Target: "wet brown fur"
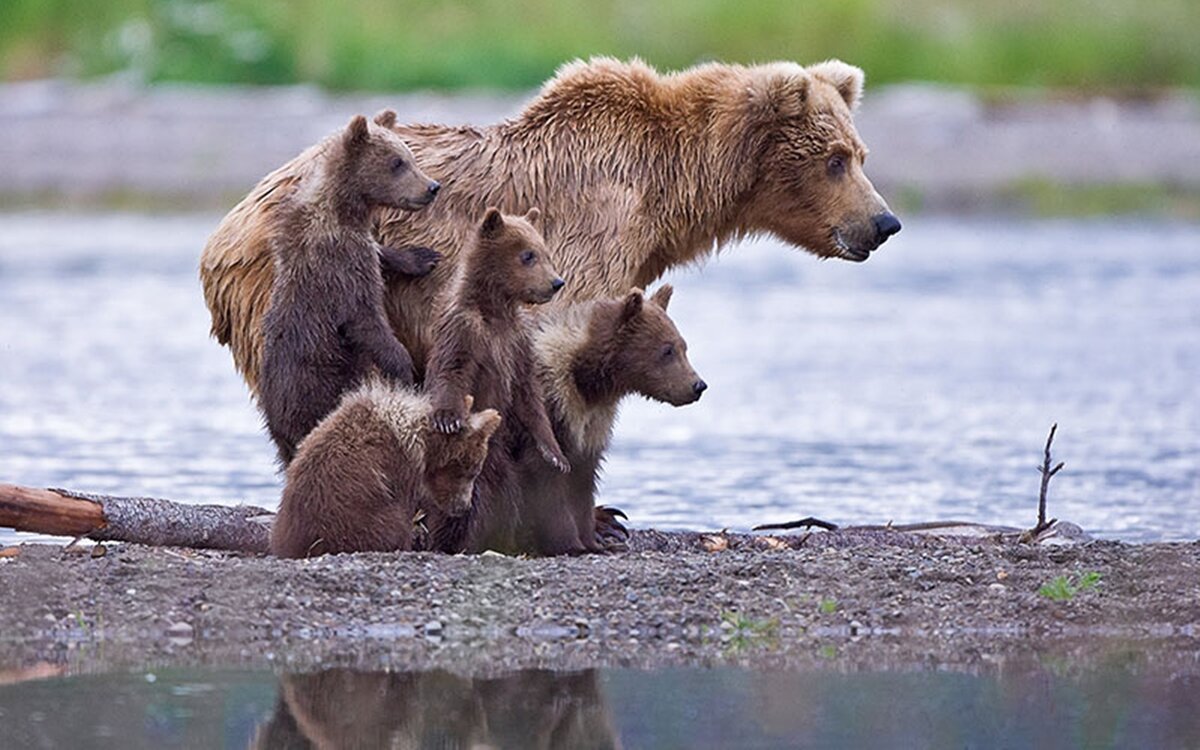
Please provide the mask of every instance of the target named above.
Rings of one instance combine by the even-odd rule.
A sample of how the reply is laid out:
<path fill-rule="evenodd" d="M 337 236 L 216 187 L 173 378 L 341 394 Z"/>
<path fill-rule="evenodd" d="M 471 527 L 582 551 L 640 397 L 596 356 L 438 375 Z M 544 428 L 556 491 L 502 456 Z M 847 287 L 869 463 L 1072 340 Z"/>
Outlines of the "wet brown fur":
<path fill-rule="evenodd" d="M 673 288 L 665 284 L 644 303 L 642 292 L 635 289 L 623 298 L 582 303 L 543 317 L 534 338 L 542 381 L 558 439 L 573 469 L 569 475 L 561 474 L 530 456 L 520 462 L 520 522 L 512 530 L 517 548 L 525 554 L 552 555 L 603 551 L 594 531 L 595 496 L 599 474 L 621 400 L 632 393 L 677 406 L 695 402 L 705 387 L 687 358 L 687 345 L 666 312 Z"/>
<path fill-rule="evenodd" d="M 321 171 L 293 193 L 274 215 L 275 226 L 270 243 L 275 269 L 269 309 L 264 319 L 264 348 L 259 403 L 283 465 L 290 462 L 300 441 L 373 366 L 400 383 L 413 383 L 412 362 L 407 351 L 394 336 L 385 316 L 383 301 L 384 286 L 380 256 L 383 251 L 371 233 L 370 210 L 377 206 L 417 208 L 433 199 L 432 181 L 416 167 L 410 151 L 394 133 L 359 116 L 343 131 L 328 138 L 314 160 Z M 394 113 L 387 113 L 379 119 L 394 123 Z"/>
<path fill-rule="evenodd" d="M 420 368 L 434 336 L 432 301 L 453 277 L 458 249 L 470 245 L 480 205 L 495 205 L 507 212 L 538 204 L 547 217 L 541 230 L 568 286 L 555 305 L 621 295 L 631 287 L 648 285 L 673 266 L 702 261 L 726 241 L 767 231 L 823 257 L 852 257 L 837 244 L 838 237 L 858 252 L 873 246 L 871 218 L 887 207 L 861 170 L 866 151 L 854 127 L 851 114 L 861 94 L 862 71 L 834 60 L 806 68 L 781 62 L 749 67 L 714 63 L 663 76 L 641 63 L 600 58 L 567 65 L 515 119 L 484 128 L 408 125 L 396 127 L 426 169 L 444 184 L 436 205 L 419 215 L 387 210 L 378 215 L 379 236 L 388 246 L 429 246 L 447 254 L 447 260 L 424 280 L 391 282 L 387 298 L 390 321 Z M 201 274 L 217 340 L 230 346 L 237 366 L 253 390 L 257 385 L 261 322 L 272 272 L 264 238 L 264 218 L 275 202 L 311 177 L 313 159 L 302 157 L 267 177 L 228 215 L 204 251 Z M 848 163 L 843 175 L 829 174 L 828 157 L 842 154 Z"/>
<path fill-rule="evenodd" d="M 489 441 L 502 419 L 493 409 L 469 415 L 463 432 L 448 436 L 432 428 L 430 398 L 405 388 L 373 381 L 348 394 L 339 406 L 302 443 L 288 470 L 280 507 L 272 529 L 271 552 L 279 557 L 300 558 L 331 553 L 412 550 L 414 517 L 419 510 L 434 511 L 450 516 L 462 514 L 470 504 L 474 484 L 488 453 Z"/>

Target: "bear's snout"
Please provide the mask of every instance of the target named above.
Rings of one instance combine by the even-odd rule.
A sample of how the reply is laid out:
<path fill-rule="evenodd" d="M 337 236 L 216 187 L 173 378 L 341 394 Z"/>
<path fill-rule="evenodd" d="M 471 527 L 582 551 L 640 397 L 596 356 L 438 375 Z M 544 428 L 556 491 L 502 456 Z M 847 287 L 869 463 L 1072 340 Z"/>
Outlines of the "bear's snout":
<path fill-rule="evenodd" d="M 901 223 L 897 217 L 889 211 L 886 211 L 873 217 L 873 222 L 876 232 L 876 239 L 877 245 L 881 244 L 893 235 L 899 232 L 902 227 Z"/>
<path fill-rule="evenodd" d="M 551 287 L 554 293 L 559 290 L 565 285 L 565 281 L 561 278 L 555 278 L 551 283 Z"/>
<path fill-rule="evenodd" d="M 693 385 L 693 392 L 698 400 L 708 386 L 705 381 L 701 379 L 697 379 Z"/>

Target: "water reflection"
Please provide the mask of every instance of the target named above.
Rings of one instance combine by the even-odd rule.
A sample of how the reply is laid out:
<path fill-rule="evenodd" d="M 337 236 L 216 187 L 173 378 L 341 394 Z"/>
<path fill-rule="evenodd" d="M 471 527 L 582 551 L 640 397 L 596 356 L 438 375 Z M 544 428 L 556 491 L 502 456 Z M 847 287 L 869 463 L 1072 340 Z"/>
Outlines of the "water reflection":
<path fill-rule="evenodd" d="M 1142 643 L 1114 650 L 1083 665 L 1068 654 L 976 658 L 965 664 L 944 665 L 913 654 L 911 662 L 888 665 L 843 661 L 831 645 L 831 660 L 802 668 L 763 672 L 732 668 L 606 669 L 565 672 L 530 670 L 475 678 L 444 671 L 376 672 L 342 668 L 277 676 L 270 672 L 177 669 L 45 679 L 53 670 L 27 670 L 25 681 L 5 683 L 0 669 L 0 747 L 167 748 L 171 747 L 286 748 L 431 748 L 437 750 L 477 748 L 1036 748 L 1200 748 L 1200 655 L 1194 650 L 1162 655 Z"/>
<path fill-rule="evenodd" d="M 259 750 L 283 750 L 287 748 L 435 748 L 445 750 L 476 748 L 615 748 L 621 746 L 594 670 L 572 673 L 532 670 L 494 678 L 468 678 L 441 671 L 418 673 L 375 673 L 333 668 L 319 673 L 287 675 L 280 679 L 279 698 L 274 715 L 260 729 L 252 745 Z"/>

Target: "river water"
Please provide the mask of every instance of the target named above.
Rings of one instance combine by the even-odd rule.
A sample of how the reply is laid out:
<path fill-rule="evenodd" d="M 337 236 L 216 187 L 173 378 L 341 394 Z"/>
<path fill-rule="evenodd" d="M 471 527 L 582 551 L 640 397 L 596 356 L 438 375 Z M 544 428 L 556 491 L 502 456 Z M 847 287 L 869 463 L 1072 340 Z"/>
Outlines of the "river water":
<path fill-rule="evenodd" d="M 704 266 L 675 272 L 672 312 L 710 389 L 698 404 L 678 409 L 631 399 L 622 413 L 600 500 L 624 508 L 636 527 L 737 529 L 812 515 L 841 523 L 901 523 L 948 518 L 1023 526 L 1034 521 L 1042 446 L 1051 422 L 1060 423 L 1054 454 L 1067 465 L 1050 486 L 1050 513 L 1101 537 L 1141 541 L 1197 538 L 1200 522 L 1200 225 L 1148 222 L 915 217 L 866 264 L 821 261 L 766 239 L 733 246 Z M 200 250 L 219 216 L 0 214 L 0 482 L 192 501 L 276 505 L 280 483 L 260 421 L 226 351 L 208 337 L 208 320 L 195 269 Z M 24 537 L 0 530 L 0 543 Z"/>

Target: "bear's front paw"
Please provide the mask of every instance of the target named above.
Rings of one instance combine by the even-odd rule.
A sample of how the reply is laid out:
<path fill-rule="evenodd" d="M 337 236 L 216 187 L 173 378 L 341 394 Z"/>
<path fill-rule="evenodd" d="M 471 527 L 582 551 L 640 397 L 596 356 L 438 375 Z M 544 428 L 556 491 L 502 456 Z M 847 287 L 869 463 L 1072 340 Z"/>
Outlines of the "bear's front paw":
<path fill-rule="evenodd" d="M 444 434 L 455 434 L 461 432 L 463 425 L 463 418 L 453 410 L 449 409 L 438 409 L 433 413 L 432 421 L 435 429 Z"/>
<path fill-rule="evenodd" d="M 412 272 L 408 275 L 417 276 L 425 276 L 432 272 L 443 258 L 441 253 L 431 248 L 425 247 L 413 247 L 408 249 L 408 252 L 411 256 L 411 262 Z"/>
<path fill-rule="evenodd" d="M 398 249 L 387 247 L 382 248 L 380 252 L 381 264 L 384 271 L 416 278 L 425 276 L 432 272 L 443 258 L 441 253 L 431 248 L 415 246 Z"/>
<path fill-rule="evenodd" d="M 626 514 L 619 509 L 608 506 L 596 506 L 594 510 L 595 532 L 595 539 L 598 545 L 606 552 L 619 552 L 628 551 L 628 542 L 630 538 L 630 533 L 628 529 L 618 518 L 627 519 Z"/>
<path fill-rule="evenodd" d="M 552 448 L 544 445 L 539 445 L 541 455 L 553 466 L 563 474 L 569 473 L 571 469 L 570 463 L 563 453 L 556 447 Z"/>

